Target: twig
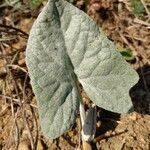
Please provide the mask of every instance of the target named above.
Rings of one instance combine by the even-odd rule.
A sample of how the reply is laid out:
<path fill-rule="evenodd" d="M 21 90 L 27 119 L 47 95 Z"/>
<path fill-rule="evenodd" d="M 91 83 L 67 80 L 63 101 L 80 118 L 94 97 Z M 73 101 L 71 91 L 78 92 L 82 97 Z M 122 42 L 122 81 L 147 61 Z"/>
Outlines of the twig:
<path fill-rule="evenodd" d="M 26 116 L 25 110 L 23 108 L 23 118 L 26 125 L 28 131 L 28 135 L 30 140 L 32 150 L 35 150 L 34 140 L 31 132 L 30 129 Z"/>
<path fill-rule="evenodd" d="M 15 102 L 19 103 L 20 106 L 19 99 L 9 97 L 9 96 L 4 95 L 0 94 L 0 97 L 2 97 L 6 99 L 11 100 L 11 99 Z M 36 108 L 37 108 L 37 106 L 33 104 L 30 104 L 31 107 Z"/>
<path fill-rule="evenodd" d="M 14 127 L 15 127 L 15 131 L 16 133 L 15 136 L 16 134 L 15 140 L 16 146 L 16 150 L 18 149 L 20 139 L 19 132 L 18 125 L 16 121 L 17 115 L 15 115 L 14 110 L 13 102 L 11 98 L 11 106 L 12 116 L 14 123 L 12 124 L 14 124 L 12 128 L 12 132 Z"/>
<path fill-rule="evenodd" d="M 147 28 L 149 29 L 150 28 L 150 24 L 149 23 L 144 21 L 137 18 L 136 18 L 132 21 L 134 22 L 145 26 L 149 26 Z"/>
<path fill-rule="evenodd" d="M 20 29 L 10 26 L 2 24 L 0 24 L 0 28 L 1 27 L 9 29 L 12 29 L 23 34 L 28 37 L 29 35 L 25 32 Z"/>
<path fill-rule="evenodd" d="M 93 143 L 97 143 L 99 141 L 103 139 L 110 138 L 116 136 L 118 136 L 122 134 L 127 132 L 127 129 L 126 129 L 122 131 L 121 131 L 117 133 L 118 132 L 110 132 L 112 133 L 108 132 L 107 132 L 97 137 L 93 140 Z"/>
<path fill-rule="evenodd" d="M 34 125 L 35 129 L 36 132 L 34 133 L 36 133 L 34 137 L 35 137 L 35 141 L 33 137 L 31 137 L 32 135 L 33 134 L 29 133 L 31 145 L 33 145 L 32 148 L 33 146 L 33 150 L 35 150 L 37 146 L 38 140 L 38 125 L 37 121 L 36 116 L 32 107 L 30 107 L 31 111 L 35 121 Z M 26 96 L 25 91 L 26 87 L 26 83 L 28 76 L 27 74 L 26 74 L 24 82 L 22 89 L 23 97 L 24 103 L 26 101 L 25 98 Z"/>
<path fill-rule="evenodd" d="M 130 35 L 123 35 L 126 37 L 134 39 L 139 41 L 146 42 L 146 39 L 138 38 L 139 37 L 134 37 Z"/>
<path fill-rule="evenodd" d="M 35 142 L 34 140 L 35 145 L 35 149 L 37 149 L 38 140 L 39 134 L 38 127 L 38 123 L 35 112 L 33 106 L 32 108 L 30 104 L 30 107 L 34 120 L 35 134 Z"/>
<path fill-rule="evenodd" d="M 29 73 L 23 68 L 18 65 L 10 65 L 12 64 L 6 66 L 11 67 L 14 69 L 18 69 L 17 68 L 21 70 L 27 74 Z"/>
<path fill-rule="evenodd" d="M 23 90 L 22 88 L 23 92 L 22 90 L 23 95 L 23 99 L 25 102 L 25 90 L 27 78 L 28 77 L 27 74 L 26 74 L 23 86 Z"/>
<path fill-rule="evenodd" d="M 21 101 L 21 98 L 20 98 L 16 83 L 16 81 L 15 81 L 13 76 L 10 70 L 10 74 L 14 81 L 14 85 L 15 91 L 19 100 L 20 105 L 22 112 L 22 116 L 25 123 L 26 127 L 28 131 L 28 135 L 31 143 L 31 146 L 32 150 L 35 150 L 34 142 L 33 137 L 31 133 L 29 125 L 27 120 L 25 111 L 23 105 Z"/>
<path fill-rule="evenodd" d="M 0 97 L 3 97 L 7 99 L 12 100 L 16 102 L 19 102 L 19 100 L 14 98 L 11 98 L 11 97 L 0 94 Z"/>
<path fill-rule="evenodd" d="M 142 3 L 145 9 L 145 10 L 149 17 L 150 17 L 150 13 L 144 1 L 145 0 L 141 0 Z"/>
<path fill-rule="evenodd" d="M 11 66 L 15 61 L 19 53 L 18 50 L 13 57 L 10 63 Z"/>
<path fill-rule="evenodd" d="M 16 39 L 16 37 L 12 37 L 8 38 L 0 38 L 0 42 L 11 41 Z"/>
<path fill-rule="evenodd" d="M 13 120 L 13 122 L 9 133 L 9 138 L 8 136 L 7 142 L 3 148 L 5 150 L 7 150 L 10 145 L 9 143 L 12 139 L 12 136 L 10 135 L 13 135 L 13 130 L 15 125 L 15 121 L 14 120 L 16 120 L 18 112 L 17 110 L 16 116 L 15 114 L 13 118 L 12 116 Z M 14 112 L 12 105 L 11 103 L 11 111 Z M 13 112 L 13 114 L 14 114 L 14 113 Z M 16 141 L 15 140 L 15 142 L 16 142 Z M 17 150 L 17 149 L 16 148 L 16 150 Z"/>

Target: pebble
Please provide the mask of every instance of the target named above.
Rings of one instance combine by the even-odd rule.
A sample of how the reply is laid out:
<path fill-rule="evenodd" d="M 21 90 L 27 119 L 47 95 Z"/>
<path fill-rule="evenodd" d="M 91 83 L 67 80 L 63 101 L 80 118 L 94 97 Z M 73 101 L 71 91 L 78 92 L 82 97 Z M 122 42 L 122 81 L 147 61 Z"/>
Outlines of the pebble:
<path fill-rule="evenodd" d="M 6 60 L 4 59 L 0 59 L 0 77 L 1 77 L 5 76 L 7 72 L 6 67 Z"/>

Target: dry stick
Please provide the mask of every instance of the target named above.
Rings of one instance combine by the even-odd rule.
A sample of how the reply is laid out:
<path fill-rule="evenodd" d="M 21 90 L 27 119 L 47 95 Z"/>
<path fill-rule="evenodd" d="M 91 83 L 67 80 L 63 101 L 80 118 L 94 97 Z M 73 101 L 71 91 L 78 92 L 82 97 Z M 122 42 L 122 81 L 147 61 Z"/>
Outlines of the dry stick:
<path fill-rule="evenodd" d="M 142 24 L 140 25 L 148 26 L 148 28 L 150 28 L 150 24 L 149 23 L 144 21 L 137 18 L 136 18 L 132 21 L 135 23 Z"/>
<path fill-rule="evenodd" d="M 4 56 L 6 56 L 6 52 L 2 43 L 1 41 L 0 43 L 0 47 L 2 51 L 2 55 Z M 3 86 L 2 93 L 6 94 L 5 88 L 6 84 L 7 79 L 6 81 L 5 79 L 5 86 L 3 83 Z M 8 62 L 7 58 L 5 57 L 5 60 Z M 5 98 L 5 102 L 6 104 L 6 100 Z"/>
<path fill-rule="evenodd" d="M 21 99 L 19 95 L 18 88 L 17 90 L 16 82 L 13 77 L 12 73 L 10 72 L 11 75 L 14 81 L 14 83 L 15 91 L 19 100 L 20 106 L 23 114 L 21 115 L 23 115 L 23 119 L 27 128 L 28 132 L 29 140 L 30 138 L 31 146 L 32 150 L 34 150 L 35 149 L 34 142 L 31 132 L 29 126 L 26 116 L 24 108 L 22 104 Z"/>
<path fill-rule="evenodd" d="M 19 102 L 19 100 L 5 95 L 0 94 L 0 97 L 2 97 L 6 99 L 13 100 L 15 102 Z"/>
<path fill-rule="evenodd" d="M 38 139 L 39 135 L 38 126 L 38 120 L 37 122 L 38 118 L 37 120 L 36 116 L 33 106 L 32 108 L 30 104 L 30 107 L 34 120 L 35 134 L 35 143 L 34 141 L 35 145 L 35 149 L 37 149 Z"/>
<path fill-rule="evenodd" d="M 16 121 L 18 113 L 18 108 L 16 114 L 16 116 L 14 112 L 13 101 L 11 101 L 11 110 L 12 114 L 13 122 L 10 132 L 9 136 L 10 135 L 13 135 L 13 131 L 14 127 L 16 128 L 15 132 L 16 131 L 17 138 L 15 138 L 16 146 L 16 150 L 17 150 L 19 143 L 19 138 L 20 140 L 19 136 L 19 132 L 18 125 Z M 9 144 L 6 144 L 3 149 L 8 149 L 7 145 Z M 7 143 L 10 142 L 10 137 L 12 136 L 10 136 L 7 141 Z"/>
<path fill-rule="evenodd" d="M 0 42 L 2 42 L 11 41 L 16 39 L 16 37 L 11 37 L 9 38 L 0 38 Z"/>
<path fill-rule="evenodd" d="M 145 0 L 141 0 L 142 3 L 145 9 L 145 10 L 149 17 L 150 17 L 150 13 L 144 1 Z"/>
<path fill-rule="evenodd" d="M 28 134 L 30 141 L 32 149 L 33 150 L 35 150 L 34 139 L 30 130 L 29 125 L 27 120 L 25 110 L 23 106 L 22 109 L 23 107 L 23 111 L 24 121 L 25 121 L 28 132 Z M 25 92 L 23 89 L 23 101 L 26 101 L 24 100 L 25 98 Z M 27 74 L 25 80 L 24 82 L 26 82 L 27 76 Z"/>
<path fill-rule="evenodd" d="M 14 102 L 19 103 L 20 106 L 19 99 L 9 97 L 9 96 L 4 95 L 0 94 L 0 97 L 2 97 L 6 99 L 11 100 L 11 98 Z M 37 106 L 33 104 L 30 104 L 31 107 L 36 108 L 37 108 Z"/>
<path fill-rule="evenodd" d="M 130 35 L 125 35 L 127 34 L 123 35 L 128 38 L 134 39 L 138 41 L 145 42 L 146 42 L 146 39 L 138 38 L 139 37 L 134 37 Z"/>
<path fill-rule="evenodd" d="M 127 129 L 124 129 L 124 130 L 117 132 L 110 132 L 112 133 L 107 132 L 97 137 L 93 140 L 93 143 L 97 143 L 99 141 L 103 139 L 106 139 L 107 137 L 107 139 L 112 137 L 121 135 L 122 134 L 127 132 Z"/>
<path fill-rule="evenodd" d="M 8 142 L 10 141 L 11 136 L 7 139 L 7 142 L 4 147 L 3 150 L 4 148 L 4 150 L 9 148 L 6 146 L 8 146 Z M 13 122 L 10 132 L 9 136 L 10 135 L 12 134 L 10 133 L 12 133 L 14 128 L 15 122 Z M 17 116 L 16 114 L 15 118 L 12 119 L 16 120 Z M 11 108 L 12 110 L 12 107 Z M 6 148 L 6 147 L 7 147 L 7 148 Z"/>
<path fill-rule="evenodd" d="M 11 60 L 10 65 L 14 65 L 12 64 L 14 63 L 16 59 L 19 54 L 19 51 L 17 51 Z"/>
<path fill-rule="evenodd" d="M 8 67 L 12 67 L 13 69 L 17 69 L 17 68 L 21 70 L 27 74 L 29 73 L 23 68 L 18 65 L 7 65 Z"/>
<path fill-rule="evenodd" d="M 12 29 L 23 34 L 28 37 L 29 35 L 25 32 L 20 29 L 10 26 L 2 24 L 0 24 L 0 28 L 1 27 L 9 29 Z"/>
<path fill-rule="evenodd" d="M 11 107 L 12 115 L 14 123 L 13 122 L 12 132 L 14 127 L 15 127 L 16 136 L 15 140 L 16 146 L 16 150 L 18 149 L 20 139 L 19 132 L 18 125 L 16 121 L 17 115 L 15 115 L 13 103 L 13 101 L 11 98 Z M 16 114 L 17 114 L 17 113 L 16 112 Z"/>
<path fill-rule="evenodd" d="M 12 131 L 15 126 L 16 137 L 15 140 L 16 145 L 16 149 L 18 149 L 20 137 L 19 136 L 19 132 L 18 125 L 16 121 L 17 115 L 17 114 L 16 112 L 16 116 L 15 116 L 13 104 L 12 98 L 9 100 L 11 100 L 11 104 L 12 116 L 14 119 L 14 123 L 12 124 L 14 124 L 12 128 Z M 0 41 L 0 48 L 2 49 L 3 55 L 6 55 L 6 53 L 2 43 Z M 3 92 L 5 95 L 5 90 Z M 5 101 L 6 103 L 6 99 L 5 97 Z M 7 58 L 6 61 L 8 62 Z M 17 111 L 18 113 L 18 108 Z"/>
<path fill-rule="evenodd" d="M 36 117 L 33 109 L 32 108 L 31 106 L 30 108 L 32 112 L 32 114 L 35 120 L 36 134 L 35 137 L 36 137 L 34 142 L 34 140 L 34 137 L 32 142 L 30 138 L 31 145 L 34 143 L 34 149 L 36 150 L 36 148 L 38 140 L 38 127 L 37 129 L 38 124 L 36 119 L 35 119 Z M 26 74 L 23 86 L 22 90 L 23 92 L 22 91 L 23 95 L 23 100 L 25 103 L 25 94 L 26 96 L 25 91 L 26 83 L 28 75 Z M 31 136 L 31 135 L 30 134 L 30 136 Z"/>

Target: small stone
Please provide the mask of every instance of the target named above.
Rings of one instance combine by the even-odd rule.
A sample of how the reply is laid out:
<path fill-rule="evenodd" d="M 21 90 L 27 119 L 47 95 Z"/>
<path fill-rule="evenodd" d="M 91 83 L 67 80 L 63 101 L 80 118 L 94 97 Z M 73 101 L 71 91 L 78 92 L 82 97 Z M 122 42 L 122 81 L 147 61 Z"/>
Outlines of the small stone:
<path fill-rule="evenodd" d="M 7 72 L 6 67 L 6 60 L 4 59 L 0 59 L 0 77 L 5 76 Z"/>
<path fill-rule="evenodd" d="M 133 113 L 130 117 L 131 120 L 136 121 L 137 119 L 137 114 L 135 113 Z"/>
<path fill-rule="evenodd" d="M 19 59 L 18 64 L 21 66 L 25 65 L 25 58 L 24 58 L 20 60 Z"/>
<path fill-rule="evenodd" d="M 5 76 L 7 72 L 7 71 L 5 67 L 1 67 L 0 70 L 0 77 Z"/>
<path fill-rule="evenodd" d="M 41 140 L 38 140 L 37 149 L 38 150 L 44 150 L 44 147 Z"/>
<path fill-rule="evenodd" d="M 24 140 L 26 141 L 22 141 L 19 145 L 18 150 L 30 150 L 31 149 L 30 145 L 30 141 L 28 140 Z"/>

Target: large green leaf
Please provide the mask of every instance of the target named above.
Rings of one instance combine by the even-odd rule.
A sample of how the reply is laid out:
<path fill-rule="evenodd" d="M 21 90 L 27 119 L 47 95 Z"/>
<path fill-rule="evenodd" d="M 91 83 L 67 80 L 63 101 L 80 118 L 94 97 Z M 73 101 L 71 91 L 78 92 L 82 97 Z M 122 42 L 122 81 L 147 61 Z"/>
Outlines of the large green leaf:
<path fill-rule="evenodd" d="M 38 101 L 39 111 L 41 124 L 43 131 L 48 137 L 55 138 L 59 136 L 68 129 L 73 124 L 77 110 L 78 112 L 80 98 L 80 94 L 76 84 L 78 79 L 82 85 L 84 89 L 95 104 L 106 109 L 117 112 L 127 112 L 132 105 L 129 95 L 129 89 L 138 81 L 138 77 L 135 71 L 131 68 L 117 51 L 113 43 L 108 40 L 106 36 L 102 34 L 102 33 L 92 20 L 83 12 L 67 2 L 62 0 L 50 0 L 36 20 L 31 30 L 26 53 L 26 60 L 31 80 L 32 87 Z"/>

